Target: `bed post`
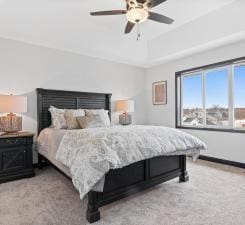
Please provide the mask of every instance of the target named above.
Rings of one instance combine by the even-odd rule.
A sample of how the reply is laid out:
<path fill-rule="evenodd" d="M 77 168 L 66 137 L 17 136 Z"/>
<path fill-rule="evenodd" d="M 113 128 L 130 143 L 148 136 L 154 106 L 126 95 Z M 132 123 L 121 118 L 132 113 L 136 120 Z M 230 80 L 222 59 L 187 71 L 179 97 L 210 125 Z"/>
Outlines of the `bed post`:
<path fill-rule="evenodd" d="M 181 166 L 181 174 L 179 178 L 180 183 L 181 182 L 185 182 L 189 181 L 189 178 L 188 173 L 186 169 L 186 155 L 182 155 L 180 156 Z"/>
<path fill-rule="evenodd" d="M 88 194 L 88 198 L 87 215 L 87 219 L 89 223 L 93 223 L 99 220 L 100 220 L 100 213 L 98 209 L 99 208 L 98 205 L 97 198 L 98 200 L 97 196 L 97 192 L 91 191 Z"/>

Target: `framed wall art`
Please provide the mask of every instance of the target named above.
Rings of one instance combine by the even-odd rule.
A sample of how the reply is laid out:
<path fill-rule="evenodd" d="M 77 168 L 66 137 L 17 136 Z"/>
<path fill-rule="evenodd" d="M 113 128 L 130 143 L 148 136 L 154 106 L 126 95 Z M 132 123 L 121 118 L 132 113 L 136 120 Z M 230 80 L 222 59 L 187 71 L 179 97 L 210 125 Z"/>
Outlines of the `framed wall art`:
<path fill-rule="evenodd" d="M 157 82 L 154 82 L 152 85 L 152 93 L 153 105 L 166 105 L 167 103 L 167 81 L 161 81 Z"/>

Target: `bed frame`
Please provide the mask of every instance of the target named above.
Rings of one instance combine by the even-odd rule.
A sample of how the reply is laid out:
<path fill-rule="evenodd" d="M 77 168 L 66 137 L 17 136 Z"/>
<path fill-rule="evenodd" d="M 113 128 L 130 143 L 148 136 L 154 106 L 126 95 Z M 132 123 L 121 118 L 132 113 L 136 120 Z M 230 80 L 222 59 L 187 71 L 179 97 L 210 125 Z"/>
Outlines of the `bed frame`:
<path fill-rule="evenodd" d="M 185 182 L 189 180 L 188 174 L 186 170 L 186 158 L 185 154 L 180 156 L 161 156 L 137 162 L 121 169 L 111 170 L 106 174 L 105 179 L 104 191 L 100 192 L 90 191 L 88 195 L 87 220 L 91 223 L 100 220 L 100 216 L 99 207 L 123 198 L 140 191 L 172 179 L 178 177 L 180 182 Z M 45 128 L 49 127 L 51 123 L 51 117 L 48 108 L 52 105 L 59 108 L 76 109 L 80 108 L 93 109 L 107 109 L 111 118 L 111 94 L 99 93 L 76 92 L 72 91 L 49 90 L 45 89 L 37 89 L 38 121 L 38 134 Z M 39 162 L 39 168 L 42 168 L 44 161 L 48 162 L 49 161 L 39 154 L 38 156 Z"/>

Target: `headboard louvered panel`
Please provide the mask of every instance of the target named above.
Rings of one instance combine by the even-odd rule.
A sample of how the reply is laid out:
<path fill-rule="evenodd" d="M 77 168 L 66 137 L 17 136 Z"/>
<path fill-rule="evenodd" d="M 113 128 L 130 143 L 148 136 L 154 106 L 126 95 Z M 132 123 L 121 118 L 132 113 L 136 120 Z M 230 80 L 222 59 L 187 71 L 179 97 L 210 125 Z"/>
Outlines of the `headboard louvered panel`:
<path fill-rule="evenodd" d="M 37 93 L 38 121 L 38 134 L 45 128 L 49 127 L 51 124 L 51 116 L 48 110 L 51 105 L 63 109 L 76 109 L 80 108 L 85 109 L 105 109 L 109 111 L 109 116 L 111 116 L 111 94 L 101 93 L 78 92 L 70 91 L 52 90 L 44 89 L 36 88 Z"/>

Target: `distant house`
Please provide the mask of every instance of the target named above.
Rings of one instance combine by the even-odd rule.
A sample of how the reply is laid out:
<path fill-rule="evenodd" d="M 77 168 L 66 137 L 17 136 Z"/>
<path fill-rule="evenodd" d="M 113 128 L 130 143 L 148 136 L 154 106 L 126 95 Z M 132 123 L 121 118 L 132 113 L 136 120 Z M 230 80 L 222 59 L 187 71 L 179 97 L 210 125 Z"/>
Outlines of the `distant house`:
<path fill-rule="evenodd" d="M 235 127 L 238 128 L 245 128 L 245 119 L 243 120 L 235 120 Z"/>
<path fill-rule="evenodd" d="M 240 123 L 242 128 L 245 128 L 245 120 L 242 120 Z"/>
<path fill-rule="evenodd" d="M 229 119 L 228 108 L 224 108 L 217 106 L 213 106 L 215 107 L 209 108 L 207 109 L 206 114 L 206 125 L 214 125 L 227 126 L 229 122 Z M 202 108 L 195 108 L 191 109 L 184 109 L 184 111 L 183 124 L 189 126 L 194 126 L 201 125 L 204 117 L 204 112 Z M 240 109 L 236 109 L 236 116 L 239 116 L 239 118 L 245 119 L 245 110 Z M 239 126 L 245 127 L 243 126 L 245 126 L 243 122 L 239 122 Z"/>
<path fill-rule="evenodd" d="M 208 109 L 207 112 L 207 114 L 211 117 L 219 119 L 223 119 L 222 118 L 223 113 L 221 112 L 222 111 L 216 108 L 211 108 L 213 109 Z"/>
<path fill-rule="evenodd" d="M 203 116 L 203 111 L 201 110 L 197 111 L 195 111 L 193 112 L 193 116 L 200 118 L 204 117 Z"/>
<path fill-rule="evenodd" d="M 200 125 L 200 122 L 198 118 L 186 118 L 183 122 L 184 125 L 189 126 L 196 126 Z"/>
<path fill-rule="evenodd" d="M 216 118 L 212 116 L 207 115 L 206 122 L 207 125 L 217 125 L 218 123 L 218 122 L 217 118 Z"/>
<path fill-rule="evenodd" d="M 215 107 L 207 109 L 207 122 L 206 120 L 207 125 L 226 125 L 224 124 L 228 123 L 228 109 L 226 108 Z"/>

